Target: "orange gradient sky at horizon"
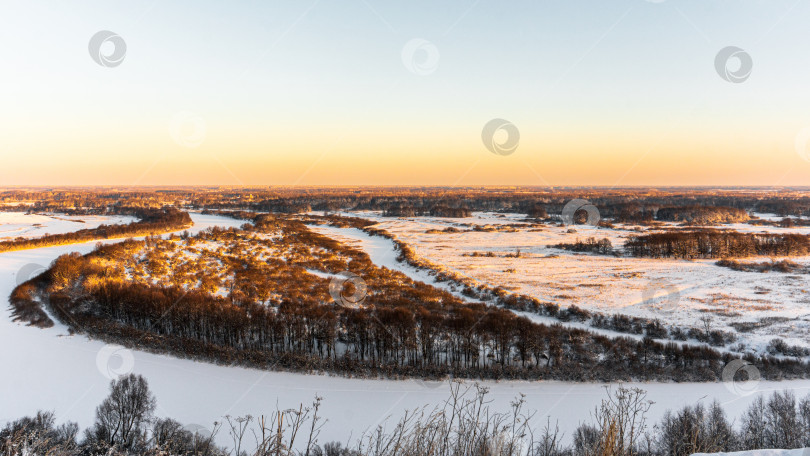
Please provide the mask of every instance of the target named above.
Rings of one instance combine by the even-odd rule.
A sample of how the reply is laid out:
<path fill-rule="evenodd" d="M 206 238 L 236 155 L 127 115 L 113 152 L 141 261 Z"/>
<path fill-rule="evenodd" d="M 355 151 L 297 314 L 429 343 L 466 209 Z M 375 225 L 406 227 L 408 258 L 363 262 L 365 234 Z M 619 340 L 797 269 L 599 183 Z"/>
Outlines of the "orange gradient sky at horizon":
<path fill-rule="evenodd" d="M 339 5 L 314 1 L 310 3 L 283 1 L 254 6 L 182 1 L 152 5 L 113 5 L 95 0 L 73 7 L 53 1 L 11 2 L 0 20 L 0 57 L 14 70 L 0 74 L 0 185 L 441 185 L 612 186 L 810 186 L 810 95 L 805 79 L 810 63 L 801 58 L 810 41 L 801 13 L 810 14 L 810 6 L 782 0 L 711 6 L 697 0 L 660 3 L 624 0 L 609 5 L 589 0 L 580 4 L 516 1 L 507 7 L 489 2 L 414 3 L 410 9 L 389 1 Z M 87 42 L 99 29 L 116 31 L 126 42 L 126 54 L 120 66 L 105 67 L 92 61 Z M 714 66 L 719 49 L 738 44 L 754 59 L 750 78 L 738 84 L 724 80 Z M 516 152 L 503 156 L 489 152 L 481 138 L 483 126 L 493 118 L 505 118 L 521 132 Z M 414 38 L 430 43 L 412 61 L 403 56 Z M 429 18 L 410 10 L 430 9 Z M 36 18 L 39 28 L 25 26 Z"/>

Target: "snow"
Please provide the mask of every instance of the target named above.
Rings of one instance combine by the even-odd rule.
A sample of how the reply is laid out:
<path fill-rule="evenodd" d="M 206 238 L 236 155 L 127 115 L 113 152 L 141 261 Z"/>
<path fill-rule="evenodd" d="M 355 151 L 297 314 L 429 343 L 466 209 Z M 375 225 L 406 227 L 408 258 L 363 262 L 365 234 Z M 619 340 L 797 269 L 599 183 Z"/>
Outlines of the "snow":
<path fill-rule="evenodd" d="M 571 252 L 552 247 L 558 243 L 595 238 L 608 238 L 615 248 L 623 245 L 628 236 L 639 234 L 635 226 L 619 225 L 614 229 L 577 226 L 574 233 L 568 233 L 568 227 L 551 224 L 539 226 L 526 225 L 516 231 L 468 231 L 475 225 L 518 224 L 526 220 L 522 214 L 500 214 L 476 212 L 470 218 L 446 218 L 428 217 L 400 218 L 382 217 L 379 212 L 343 213 L 379 222 L 378 226 L 410 245 L 417 255 L 461 275 L 490 286 L 502 286 L 508 290 L 566 307 L 572 305 L 609 314 L 617 313 L 660 320 L 683 327 L 702 327 L 701 317 L 712 316 L 711 328 L 735 332 L 748 349 L 762 352 L 773 337 L 781 337 L 789 344 L 810 347 L 810 282 L 805 274 L 742 272 L 715 265 L 716 260 L 688 260 L 617 257 Z M 724 226 L 733 229 L 785 233 L 790 232 L 810 234 L 810 228 L 785 228 L 736 224 Z M 757 323 L 762 327 L 738 333 L 732 324 Z M 810 257 L 794 257 L 790 260 L 806 267 L 810 266 Z M 442 230 L 449 227 L 464 230 L 457 233 L 426 233 L 430 230 Z M 671 292 L 674 306 L 668 307 L 667 294 Z M 520 258 L 506 257 L 520 249 Z M 494 257 L 468 255 L 492 252 Z M 756 262 L 768 260 L 757 257 Z"/>
<path fill-rule="evenodd" d="M 378 266 L 402 272 L 413 279 L 453 292 L 456 296 L 464 298 L 461 294 L 450 289 L 446 283 L 437 282 L 434 277 L 424 270 L 418 269 L 397 261 L 398 253 L 395 249 L 395 244 L 390 239 L 378 236 L 371 236 L 358 228 L 341 228 L 325 225 L 308 225 L 309 229 L 337 240 L 347 245 L 358 248 L 368 254 L 372 262 Z"/>
<path fill-rule="evenodd" d="M 311 230 L 335 239 L 343 243 L 365 251 L 376 265 L 401 272 L 414 280 L 423 282 L 451 293 L 462 301 L 471 302 L 480 302 L 462 294 L 457 287 L 447 282 L 436 281 L 435 276 L 429 274 L 426 270 L 415 268 L 406 263 L 397 261 L 398 253 L 392 240 L 379 236 L 372 236 L 358 228 L 344 228 L 327 225 L 307 225 Z M 558 324 L 565 327 L 581 329 L 610 337 L 624 337 L 642 341 L 644 335 L 619 332 L 611 330 L 593 327 L 586 323 L 578 322 L 564 322 L 552 317 L 540 315 L 536 313 L 520 311 L 509 309 L 515 314 L 527 318 L 533 322 L 547 324 Z M 672 341 L 678 345 L 703 346 L 707 344 L 691 340 L 689 341 Z M 713 347 L 716 351 L 727 352 L 733 351 L 722 347 Z M 322 273 L 308 271 L 321 277 L 332 278 Z M 630 313 L 626 307 L 623 313 Z"/>
<path fill-rule="evenodd" d="M 399 418 L 405 410 L 425 405 L 439 405 L 447 396 L 448 388 L 441 383 L 413 380 L 358 379 L 268 371 L 215 365 L 137 351 L 117 350 L 83 336 L 69 336 L 61 326 L 44 330 L 13 323 L 7 305 L 0 308 L 0 365 L 4 365 L 4 375 L 0 375 L 0 424 L 43 409 L 55 411 L 58 421 L 75 420 L 84 428 L 93 422 L 95 408 L 107 394 L 110 375 L 131 366 L 132 372 L 146 376 L 158 400 L 158 415 L 173 417 L 187 424 L 197 424 L 208 428 L 225 415 L 269 414 L 278 407 L 283 409 L 311 403 L 316 395 L 323 396 L 322 413 L 328 420 L 321 433 L 320 442 L 357 438 L 361 432 L 385 421 L 387 417 Z M 567 442 L 578 424 L 590 421 L 592 411 L 606 395 L 602 384 L 552 382 L 489 382 L 482 382 L 490 388 L 491 405 L 501 411 L 508 411 L 510 402 L 520 393 L 526 394 L 527 407 L 538 412 L 534 419 L 536 427 L 543 427 L 547 415 L 558 421 Z M 656 422 L 666 410 L 713 399 L 720 401 L 732 417 L 738 417 L 756 395 L 740 395 L 730 384 L 656 383 L 627 384 L 648 390 L 648 398 L 655 401 L 648 417 Z M 73 251 L 88 253 L 96 243 L 88 243 L 12 252 L 0 254 L 0 295 L 8 296 L 15 285 L 15 272 L 28 263 L 48 264 L 59 255 Z M 800 397 L 810 392 L 810 381 L 760 382 L 755 392 L 768 394 L 775 390 L 790 389 Z M 194 233 L 213 225 L 240 226 L 243 222 L 211 215 L 191 214 L 196 225 L 188 231 Z M 372 258 L 393 265 L 393 254 L 381 249 L 373 252 Z M 222 431 L 217 438 L 222 445 L 230 443 Z"/>
<path fill-rule="evenodd" d="M 62 234 L 85 229 L 92 229 L 104 224 L 128 224 L 138 220 L 134 217 L 128 216 L 95 216 L 91 215 L 73 216 L 61 214 L 46 214 L 18 212 L 0 212 L 0 241 L 4 238 L 15 238 L 20 237 L 29 238 L 41 236 L 47 234 Z"/>
<path fill-rule="evenodd" d="M 337 274 L 327 273 L 328 272 L 319 271 L 311 269 L 305 269 L 307 273 L 314 275 L 321 278 L 326 279 L 340 278 L 341 276 Z"/>

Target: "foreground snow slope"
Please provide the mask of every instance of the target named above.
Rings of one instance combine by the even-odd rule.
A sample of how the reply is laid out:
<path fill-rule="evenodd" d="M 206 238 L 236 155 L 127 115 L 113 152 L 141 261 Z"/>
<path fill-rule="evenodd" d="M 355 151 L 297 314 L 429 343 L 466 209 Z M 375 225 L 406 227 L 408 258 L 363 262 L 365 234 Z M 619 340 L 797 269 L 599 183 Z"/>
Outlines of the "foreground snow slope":
<path fill-rule="evenodd" d="M 398 418 L 405 410 L 428 404 L 437 405 L 447 398 L 447 387 L 439 382 L 369 380 L 275 372 L 213 365 L 136 351 L 132 353 L 131 371 L 146 376 L 158 400 L 157 414 L 208 427 L 224 415 L 267 414 L 278 408 L 290 408 L 310 403 L 316 395 L 323 396 L 323 414 L 328 420 L 321 434 L 321 441 L 355 439 L 364 430 L 381 423 L 388 417 Z M 59 420 L 75 420 L 84 428 L 93 422 L 95 408 L 107 394 L 110 372 L 118 371 L 130 356 L 104 358 L 104 344 L 81 336 L 67 336 L 63 326 L 42 330 L 11 323 L 8 305 L 0 307 L 0 365 L 4 366 L 4 375 L 0 375 L 0 424 L 41 409 L 54 410 Z M 556 382 L 483 382 L 491 391 L 492 406 L 505 412 L 517 394 L 526 394 L 527 408 L 536 410 L 535 427 L 543 427 L 548 416 L 558 421 L 567 442 L 577 425 L 589 420 L 593 410 L 605 396 L 603 385 Z M 708 384 L 632 384 L 648 391 L 648 398 L 656 402 L 650 411 L 650 419 L 657 421 L 666 410 L 701 401 L 719 400 L 733 417 L 739 416 L 756 395 L 741 396 L 726 383 Z M 7 297 L 15 285 L 15 273 L 27 263 L 47 264 L 59 255 L 70 251 L 89 252 L 94 243 L 0 254 L 0 296 Z M 810 381 L 760 382 L 756 392 L 767 393 L 774 390 L 790 389 L 800 396 L 810 393 Z M 240 226 L 242 222 L 220 217 L 193 214 L 195 232 L 211 225 Z M 224 434 L 220 434 L 219 443 L 229 443 Z"/>

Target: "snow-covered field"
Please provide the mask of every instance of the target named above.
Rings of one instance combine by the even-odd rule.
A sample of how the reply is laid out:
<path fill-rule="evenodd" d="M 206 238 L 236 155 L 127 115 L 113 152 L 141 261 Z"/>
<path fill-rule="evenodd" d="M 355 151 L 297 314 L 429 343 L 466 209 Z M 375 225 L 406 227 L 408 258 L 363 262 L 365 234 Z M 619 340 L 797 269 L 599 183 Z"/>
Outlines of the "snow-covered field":
<path fill-rule="evenodd" d="M 134 217 L 128 216 L 94 216 L 90 215 L 72 216 L 61 214 L 30 214 L 22 212 L 0 212 L 0 239 L 21 237 L 26 238 L 38 237 L 47 234 L 62 234 L 77 231 L 83 229 L 92 229 L 104 224 L 110 225 L 115 224 L 128 224 L 138 220 Z"/>
<path fill-rule="evenodd" d="M 411 246 L 419 256 L 479 282 L 561 305 L 657 319 L 684 327 L 703 327 L 702 317 L 711 316 L 711 328 L 736 332 L 741 343 L 760 352 L 772 338 L 779 337 L 794 345 L 810 346 L 810 276 L 803 274 L 741 272 L 715 265 L 715 260 L 650 259 L 606 256 L 566 251 L 551 246 L 564 242 L 568 243 L 589 238 L 608 238 L 615 248 L 623 245 L 627 237 L 639 233 L 634 226 L 617 225 L 615 229 L 576 226 L 573 233 L 566 227 L 553 225 L 535 226 L 525 222 L 522 214 L 475 213 L 470 218 L 438 218 L 430 217 L 400 218 L 382 217 L 379 212 L 344 213 L 377 221 L 380 226 Z M 732 224 L 723 227 L 743 231 L 810 234 L 810 228 L 786 228 Z M 522 226 L 492 231 L 470 231 L 473 226 L 502 226 L 516 223 Z M 810 257 L 791 257 L 791 261 L 810 267 Z M 751 323 L 757 328 L 739 331 L 733 326 Z M 455 228 L 462 232 L 427 232 Z M 519 249 L 520 257 L 513 256 Z"/>
<path fill-rule="evenodd" d="M 0 364 L 5 367 L 0 377 L 0 424 L 43 408 L 54 410 L 59 420 L 76 420 L 83 428 L 92 423 L 95 406 L 106 396 L 110 375 L 130 370 L 146 377 L 158 399 L 158 414 L 207 427 L 224 415 L 267 414 L 278 408 L 289 408 L 310 403 L 316 395 L 323 397 L 322 412 L 328 420 L 321 434 L 320 442 L 356 438 L 361 431 L 422 405 L 438 405 L 446 398 L 447 388 L 440 383 L 416 381 L 366 380 L 276 372 L 220 366 L 135 351 L 109 349 L 103 343 L 80 336 L 67 336 L 63 326 L 44 330 L 11 323 L 8 306 L 0 308 Z M 506 412 L 511 400 L 520 393 L 526 394 L 527 408 L 536 410 L 535 425 L 542 428 L 548 415 L 558 421 L 567 441 L 578 424 L 589 420 L 594 407 L 606 396 L 602 385 L 556 382 L 484 382 L 491 390 L 492 406 Z M 738 416 L 756 395 L 744 395 L 738 385 L 722 383 L 706 384 L 667 384 L 633 384 L 648 391 L 648 398 L 656 402 L 650 412 L 650 419 L 655 422 L 666 410 L 701 401 L 720 400 L 732 418 Z M 95 243 L 0 253 L 0 295 L 7 297 L 15 285 L 17 272 L 28 263 L 48 264 L 59 255 L 70 251 L 89 252 Z M 810 393 L 810 381 L 760 382 L 755 391 L 767 393 L 773 390 L 793 389 L 799 397 Z M 195 233 L 211 225 L 240 226 L 242 222 L 222 217 L 192 214 L 195 226 L 188 231 Z M 392 261 L 393 253 L 381 250 L 371 254 L 374 261 Z M 224 434 L 220 434 L 219 443 L 229 443 Z"/>

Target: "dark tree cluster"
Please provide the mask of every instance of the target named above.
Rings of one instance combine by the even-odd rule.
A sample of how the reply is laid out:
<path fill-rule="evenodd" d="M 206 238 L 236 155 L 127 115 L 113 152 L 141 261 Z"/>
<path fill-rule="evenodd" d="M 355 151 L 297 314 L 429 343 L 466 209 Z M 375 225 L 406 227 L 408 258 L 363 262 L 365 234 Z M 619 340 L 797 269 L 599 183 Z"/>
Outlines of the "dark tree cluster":
<path fill-rule="evenodd" d="M 631 255 L 637 257 L 662 258 L 697 259 L 727 258 L 757 256 L 801 256 L 810 254 L 810 236 L 795 234 L 772 234 L 750 233 L 704 229 L 705 230 L 670 231 L 633 236 L 625 244 L 625 250 Z"/>
<path fill-rule="evenodd" d="M 659 435 L 657 448 L 660 453 L 676 456 L 686 456 L 696 453 L 706 453 L 740 451 L 763 449 L 792 449 L 810 446 L 810 395 L 798 401 L 791 391 L 777 392 L 768 397 L 758 396 L 745 412 L 738 422 L 739 430 L 735 430 L 719 403 L 714 402 L 707 406 L 700 404 L 685 407 L 678 411 L 672 412 L 668 411 L 657 428 Z"/>
<path fill-rule="evenodd" d="M 465 207 L 452 207 L 446 204 L 439 204 L 429 207 L 422 207 L 398 203 L 385 208 L 383 215 L 390 217 L 407 217 L 424 216 L 441 217 L 458 218 L 471 217 L 471 211 Z"/>
<path fill-rule="evenodd" d="M 759 272 L 764 273 L 774 271 L 784 273 L 792 273 L 803 270 L 805 269 L 799 264 L 789 260 L 782 260 L 778 261 L 774 260 L 756 263 L 748 262 L 742 262 L 731 259 L 723 259 L 716 262 L 716 265 L 729 268 L 734 270 L 746 272 Z"/>
<path fill-rule="evenodd" d="M 447 205 L 436 205 L 430 209 L 429 214 L 434 217 L 443 217 L 456 218 L 471 217 L 471 211 L 465 207 L 451 207 Z"/>
<path fill-rule="evenodd" d="M 268 212 L 292 214 L 304 213 L 312 210 L 310 204 L 303 202 L 287 202 L 283 200 L 275 199 L 273 200 L 265 200 L 253 205 L 253 209 L 264 212 Z"/>
<path fill-rule="evenodd" d="M 9 298 L 9 302 L 12 308 L 12 316 L 15 321 L 25 322 L 30 325 L 42 328 L 47 328 L 52 327 L 54 323 L 41 306 L 40 295 L 41 297 L 40 287 L 44 286 L 43 276 L 40 276 L 27 281 L 14 289 Z"/>
<path fill-rule="evenodd" d="M 655 339 L 666 338 L 668 334 L 666 327 L 658 320 L 648 320 L 624 315 L 616 314 L 609 316 L 595 314 L 591 321 L 591 326 L 598 328 L 607 329 L 614 331 L 647 336 Z"/>
<path fill-rule="evenodd" d="M 766 349 L 769 354 L 776 355 L 799 357 L 803 357 L 810 356 L 810 349 L 800 346 L 790 345 L 781 338 L 774 338 L 769 343 Z"/>
<path fill-rule="evenodd" d="M 612 244 L 609 239 L 603 238 L 598 240 L 593 237 L 591 237 L 583 241 L 579 239 L 572 243 L 558 243 L 552 247 L 575 252 L 587 252 L 608 255 L 613 253 L 613 249 Z"/>
<path fill-rule="evenodd" d="M 750 216 L 745 209 L 730 207 L 702 206 L 688 206 L 686 207 L 665 207 L 657 209 L 656 219 L 660 221 L 681 222 L 696 225 L 709 225 L 731 223 L 745 222 L 749 220 Z"/>
<path fill-rule="evenodd" d="M 785 217 L 779 220 L 773 220 L 758 218 L 754 218 L 748 221 L 748 224 L 758 226 L 771 226 L 783 228 L 805 227 L 810 225 L 810 219 Z"/>

